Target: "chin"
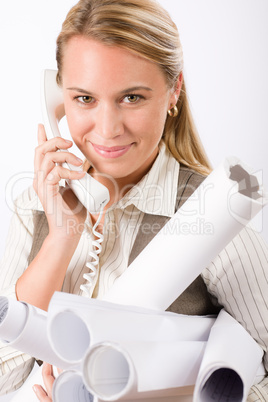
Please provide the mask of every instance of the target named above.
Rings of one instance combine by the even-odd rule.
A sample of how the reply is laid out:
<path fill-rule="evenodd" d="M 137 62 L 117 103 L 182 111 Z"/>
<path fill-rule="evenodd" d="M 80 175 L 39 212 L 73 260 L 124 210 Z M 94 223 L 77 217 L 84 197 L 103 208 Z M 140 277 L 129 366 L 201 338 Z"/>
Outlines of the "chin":
<path fill-rule="evenodd" d="M 123 165 L 125 164 L 119 164 L 119 167 L 117 163 L 105 163 L 105 161 L 97 161 L 99 162 L 92 161 L 91 165 L 93 169 L 95 175 L 100 175 L 109 178 L 116 179 L 120 179 L 127 176 L 132 173 L 129 170 L 129 162 L 128 165 L 128 169 Z"/>

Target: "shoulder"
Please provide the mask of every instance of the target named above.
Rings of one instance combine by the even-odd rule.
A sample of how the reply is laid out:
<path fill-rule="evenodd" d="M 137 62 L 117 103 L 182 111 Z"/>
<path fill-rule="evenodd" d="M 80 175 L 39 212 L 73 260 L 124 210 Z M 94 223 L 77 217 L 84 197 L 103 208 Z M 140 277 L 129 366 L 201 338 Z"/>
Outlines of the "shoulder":
<path fill-rule="evenodd" d="M 249 224 L 239 232 L 211 262 L 202 273 L 203 278 L 210 292 L 227 305 L 230 301 L 229 297 L 232 293 L 233 300 L 237 300 L 237 306 L 247 303 L 255 305 L 258 300 L 260 310 L 262 301 L 267 321 L 268 315 L 267 305 L 268 285 L 266 274 L 268 267 L 268 247 L 262 236 Z"/>
<path fill-rule="evenodd" d="M 7 247 L 7 253 L 10 253 L 10 247 L 16 251 L 21 250 L 19 254 L 17 254 L 21 256 L 28 252 L 31 246 L 32 237 L 34 232 L 34 221 L 36 215 L 40 215 L 39 211 L 41 211 L 41 204 L 32 186 L 30 186 L 23 191 L 15 200 L 10 199 L 8 207 L 12 210 L 12 215 L 9 227 L 8 236 L 6 243 L 12 245 Z"/>
<path fill-rule="evenodd" d="M 16 213 L 21 214 L 29 213 L 31 211 L 43 211 L 43 208 L 41 203 L 33 187 L 34 186 L 31 186 L 27 188 L 15 199 L 14 204 L 14 208 Z"/>
<path fill-rule="evenodd" d="M 179 176 L 178 181 L 178 185 L 188 184 L 191 183 L 192 185 L 196 185 L 197 188 L 199 186 L 206 177 L 206 176 L 194 170 L 193 169 L 183 165 L 180 165 Z"/>
<path fill-rule="evenodd" d="M 187 167 L 183 165 L 180 165 L 177 190 L 177 202 L 176 209 L 177 209 L 182 206 L 183 203 L 189 198 L 205 179 L 207 177 L 206 176 L 199 173 L 190 168 Z"/>
<path fill-rule="evenodd" d="M 264 350 L 268 350 L 267 326 L 264 324 L 268 322 L 268 283 L 267 279 L 268 259 L 268 251 L 267 244 L 259 233 L 255 231 L 251 224 L 247 224 L 202 272 L 202 277 L 206 285 L 208 290 L 218 301 L 236 320 L 242 324 L 256 341 L 261 345 Z"/>

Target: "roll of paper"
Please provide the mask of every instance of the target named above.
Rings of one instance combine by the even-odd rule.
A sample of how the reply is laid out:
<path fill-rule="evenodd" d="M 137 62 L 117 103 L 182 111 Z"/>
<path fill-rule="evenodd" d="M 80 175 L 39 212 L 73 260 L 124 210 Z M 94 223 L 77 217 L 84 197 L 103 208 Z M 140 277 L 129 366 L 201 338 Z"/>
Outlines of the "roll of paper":
<path fill-rule="evenodd" d="M 27 319 L 28 308 L 24 303 L 20 303 L 15 300 L 4 297 L 0 297 L 0 337 L 3 342 L 11 342 L 18 338 L 20 334 L 25 326 Z"/>
<path fill-rule="evenodd" d="M 174 301 L 194 280 L 241 230 L 262 208 L 268 202 L 268 194 L 264 192 L 257 177 L 250 168 L 236 158 L 232 157 L 226 160 L 208 176 L 177 212 L 118 279 L 104 297 L 105 300 L 121 304 L 141 306 L 147 308 L 162 310 L 167 309 Z"/>
<path fill-rule="evenodd" d="M 182 395 L 192 395 L 194 386 L 203 355 L 206 346 L 206 342 L 201 342 L 193 341 L 191 342 L 123 342 L 117 343 L 105 342 L 98 344 L 92 346 L 85 357 L 83 364 L 83 376 L 86 387 L 95 395 L 99 398 L 105 401 L 132 400 L 143 398 L 166 397 Z"/>
<path fill-rule="evenodd" d="M 179 315 L 171 312 L 161 312 L 141 308 L 118 305 L 104 301 L 85 298 L 78 296 L 60 292 L 56 292 L 53 296 L 48 309 L 48 338 L 53 349 L 60 359 L 64 360 L 66 365 L 79 365 L 88 349 L 91 346 L 95 343 L 108 340 L 111 341 L 167 341 L 207 341 L 210 330 L 215 321 L 215 317 L 207 317 Z"/>
<path fill-rule="evenodd" d="M 55 402 L 96 402 L 96 398 L 87 390 L 83 382 L 82 378 L 81 373 L 75 370 L 66 370 L 59 375 L 55 381 L 53 385 L 52 394 L 52 400 Z"/>
<path fill-rule="evenodd" d="M 105 402 L 98 398 L 87 391 L 85 387 L 80 373 L 73 370 L 67 370 L 60 374 L 57 378 L 54 383 L 52 393 L 53 402 Z M 144 398 L 136 399 L 131 399 L 127 402 L 192 402 L 192 395 L 175 395 L 177 396 L 165 397 Z"/>
<path fill-rule="evenodd" d="M 198 376 L 194 393 L 194 402 L 211 402 L 218 400 L 225 402 L 245 402 L 247 398 L 250 388 L 253 384 L 259 369 L 263 367 L 262 364 L 263 351 L 260 347 L 243 327 L 232 317 L 224 310 L 221 311 L 211 331 Z"/>
<path fill-rule="evenodd" d="M 37 359 L 42 360 L 61 368 L 68 368 L 71 366 L 67 364 L 55 354 L 49 343 L 47 335 L 47 313 L 40 309 L 29 304 L 4 297 L 0 297 L 0 338 L 3 343 L 17 350 L 33 356 Z"/>

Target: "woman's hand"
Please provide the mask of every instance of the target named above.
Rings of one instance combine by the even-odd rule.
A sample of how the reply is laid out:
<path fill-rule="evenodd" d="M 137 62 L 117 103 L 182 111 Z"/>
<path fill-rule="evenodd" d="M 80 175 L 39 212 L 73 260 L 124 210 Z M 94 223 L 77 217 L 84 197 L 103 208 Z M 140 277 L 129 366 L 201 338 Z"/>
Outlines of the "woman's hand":
<path fill-rule="evenodd" d="M 42 309 L 47 310 L 50 301 L 55 291 L 61 290 L 68 267 L 79 242 L 82 233 L 84 229 L 84 224 L 87 214 L 86 208 L 80 202 L 70 188 L 66 187 L 63 188 L 59 186 L 60 179 L 78 179 L 84 176 L 85 172 L 75 172 L 57 165 L 59 163 L 68 162 L 77 166 L 81 165 L 82 161 L 77 159 L 72 153 L 66 152 L 72 144 L 60 137 L 55 138 L 47 141 L 44 127 L 40 124 L 38 132 L 38 146 L 35 153 L 35 176 L 33 184 L 35 190 L 43 206 L 48 222 L 49 228 L 49 232 L 43 243 L 41 248 L 34 259 L 18 280 L 16 284 L 16 295 L 18 300 L 22 300 Z M 58 149 L 67 150 L 61 152 L 57 152 Z"/>
<path fill-rule="evenodd" d="M 55 378 L 53 372 L 53 367 L 49 364 L 44 362 L 43 364 L 42 371 L 42 375 L 44 383 L 45 389 L 40 385 L 34 385 L 33 389 L 39 401 L 44 402 L 52 402 L 52 389 Z M 62 371 L 58 369 L 58 372 Z"/>
<path fill-rule="evenodd" d="M 66 151 L 72 146 L 72 142 L 59 137 L 47 140 L 45 130 L 43 125 L 39 125 L 38 130 L 38 146 L 35 151 L 35 160 L 34 164 L 35 170 L 35 176 L 33 186 L 41 202 L 47 217 L 49 226 L 49 232 L 61 238 L 69 238 L 82 232 L 81 228 L 86 218 L 86 210 L 69 187 L 63 188 L 59 186 L 60 179 L 81 179 L 86 173 L 81 170 L 80 172 L 72 171 L 59 165 L 64 162 L 77 166 L 82 166 L 82 161 L 73 154 Z M 60 149 L 64 151 L 57 152 Z"/>

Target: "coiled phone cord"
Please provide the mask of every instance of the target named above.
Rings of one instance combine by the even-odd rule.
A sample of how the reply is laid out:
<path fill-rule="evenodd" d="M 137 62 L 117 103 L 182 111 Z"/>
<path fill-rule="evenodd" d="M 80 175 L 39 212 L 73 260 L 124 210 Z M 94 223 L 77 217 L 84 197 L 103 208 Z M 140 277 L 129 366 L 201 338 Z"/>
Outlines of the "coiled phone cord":
<path fill-rule="evenodd" d="M 96 229 L 98 226 L 102 217 L 104 210 L 104 206 L 103 206 L 100 211 L 98 218 L 92 229 L 93 235 L 98 238 L 97 240 L 93 240 L 92 244 L 93 248 L 93 251 L 90 251 L 89 254 L 92 258 L 93 260 L 89 262 L 86 263 L 86 267 L 90 270 L 90 272 L 83 274 L 83 278 L 88 282 L 84 284 L 80 284 L 80 290 L 86 293 L 88 297 L 91 297 L 92 291 L 92 286 L 94 281 L 97 274 L 99 263 L 99 254 L 101 253 L 102 249 L 102 248 L 101 244 L 104 238 L 103 234 L 99 233 Z"/>

